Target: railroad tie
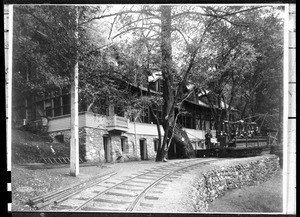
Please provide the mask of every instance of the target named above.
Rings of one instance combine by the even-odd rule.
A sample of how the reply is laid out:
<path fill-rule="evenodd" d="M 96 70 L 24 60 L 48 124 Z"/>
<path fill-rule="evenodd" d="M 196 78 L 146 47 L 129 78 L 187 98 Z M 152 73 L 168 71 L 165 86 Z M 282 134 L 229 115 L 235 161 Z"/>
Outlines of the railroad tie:
<path fill-rule="evenodd" d="M 164 179 L 164 181 L 169 182 L 173 182 L 175 180 L 171 179 Z"/>
<path fill-rule="evenodd" d="M 120 204 L 127 204 L 131 202 L 126 201 L 121 201 L 108 199 L 98 198 L 97 198 L 92 201 L 99 202 L 107 203 Z"/>
<path fill-rule="evenodd" d="M 143 189 L 136 189 L 121 187 L 118 186 L 114 188 L 117 188 L 115 189 L 126 190 L 135 192 L 139 192 Z"/>
<path fill-rule="evenodd" d="M 145 177 L 139 177 L 139 179 L 146 180 L 157 180 L 157 177 L 143 176 Z"/>
<path fill-rule="evenodd" d="M 86 201 L 90 199 L 87 197 L 80 197 L 75 199 L 80 200 Z"/>
<path fill-rule="evenodd" d="M 129 194 L 125 193 L 113 192 L 107 192 L 104 194 L 109 195 L 119 196 L 126 197 L 135 197 L 138 195 L 136 194 Z"/>
<path fill-rule="evenodd" d="M 125 211 L 124 209 L 116 208 L 117 207 L 111 208 L 105 208 L 91 207 L 87 206 L 82 208 L 79 210 L 88 211 Z"/>
<path fill-rule="evenodd" d="M 149 207 L 153 207 L 154 205 L 153 204 L 143 203 L 141 201 L 140 206 Z"/>
<path fill-rule="evenodd" d="M 163 183 L 157 183 L 156 186 L 167 186 L 169 184 Z"/>
<path fill-rule="evenodd" d="M 159 193 L 157 194 L 162 194 L 164 192 L 162 191 L 155 190 L 151 192 L 156 194 Z"/>
<path fill-rule="evenodd" d="M 116 182 L 106 181 L 103 183 L 112 184 L 118 184 Z"/>
<path fill-rule="evenodd" d="M 150 196 L 145 196 L 144 198 L 147 200 L 158 200 L 159 198 L 160 197 Z"/>
<path fill-rule="evenodd" d="M 131 180 L 130 182 L 141 184 L 151 184 L 151 182 L 146 182 L 138 180 Z"/>
<path fill-rule="evenodd" d="M 141 185 L 132 184 L 128 183 L 122 183 L 122 185 L 136 187 L 145 187 Z"/>

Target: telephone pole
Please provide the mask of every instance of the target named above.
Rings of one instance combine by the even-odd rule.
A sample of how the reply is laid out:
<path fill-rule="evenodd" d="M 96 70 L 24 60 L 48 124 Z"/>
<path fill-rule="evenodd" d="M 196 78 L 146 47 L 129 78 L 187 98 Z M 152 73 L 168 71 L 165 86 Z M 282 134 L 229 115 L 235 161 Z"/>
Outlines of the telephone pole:
<path fill-rule="evenodd" d="M 70 122 L 71 130 L 70 151 L 70 175 L 73 176 L 77 176 L 79 173 L 79 140 L 78 119 L 78 74 L 79 68 L 77 51 L 76 52 L 76 60 L 73 73 L 71 75 L 71 120 L 70 118 L 71 124 Z M 77 50 L 78 31 L 78 10 L 76 5 L 76 28 L 75 30 L 76 48 Z"/>

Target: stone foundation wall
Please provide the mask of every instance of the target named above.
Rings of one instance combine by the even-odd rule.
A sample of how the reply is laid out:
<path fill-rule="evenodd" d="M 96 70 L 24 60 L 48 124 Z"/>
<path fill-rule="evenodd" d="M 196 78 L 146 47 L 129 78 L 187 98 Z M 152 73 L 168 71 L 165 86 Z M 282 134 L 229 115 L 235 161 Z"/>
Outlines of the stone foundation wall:
<path fill-rule="evenodd" d="M 79 129 L 79 137 L 80 157 L 84 160 L 88 162 L 105 162 L 105 155 L 103 137 L 104 135 L 109 137 L 109 155 L 112 162 L 119 162 L 137 160 L 141 160 L 140 151 L 140 139 L 144 139 L 146 144 L 147 150 L 147 159 L 155 159 L 156 155 L 156 151 L 154 149 L 154 139 L 158 138 L 154 136 L 144 135 L 138 135 L 123 133 L 109 134 L 107 130 L 96 128 L 84 127 Z M 62 131 L 50 132 L 49 135 L 54 140 L 57 135 L 64 135 L 64 142 L 69 145 L 70 141 L 70 130 L 64 130 Z M 126 149 L 122 152 L 121 142 L 121 138 L 126 138 Z"/>
<path fill-rule="evenodd" d="M 104 161 L 105 159 L 104 154 L 103 139 L 103 135 L 108 133 L 107 132 L 107 131 L 102 129 L 83 127 L 84 128 L 79 128 L 79 142 L 80 156 L 84 161 L 91 162 L 99 162 L 99 160 Z M 64 130 L 62 131 L 58 131 L 49 133 L 50 138 L 51 136 L 55 141 L 55 137 L 58 135 L 63 135 L 64 137 L 64 142 L 68 144 L 70 141 L 71 136 L 70 134 L 70 130 Z"/>
<path fill-rule="evenodd" d="M 255 185 L 265 181 L 277 173 L 280 168 L 279 163 L 279 158 L 276 156 L 270 155 L 261 159 L 239 164 L 228 167 L 223 167 L 220 169 L 213 169 L 201 175 L 199 180 L 196 183 L 193 190 L 193 203 L 194 207 L 197 212 L 204 212 L 207 210 L 209 203 L 216 199 L 220 195 L 224 194 L 225 191 L 246 185 Z"/>
<path fill-rule="evenodd" d="M 156 152 L 154 148 L 154 139 L 158 139 L 157 138 L 156 136 L 142 135 L 136 135 L 136 136 L 133 134 L 124 134 L 128 139 L 129 149 L 133 155 L 128 156 L 129 160 L 132 157 L 134 157 L 140 160 L 141 159 L 140 152 L 140 139 L 145 140 L 146 145 L 147 149 L 147 159 L 155 159 L 156 155 Z"/>
<path fill-rule="evenodd" d="M 105 162 L 105 157 L 103 139 L 103 135 L 108 134 L 106 130 L 94 128 L 90 128 L 86 127 L 84 129 L 84 133 L 81 134 L 82 138 L 80 136 L 80 141 L 81 139 L 85 138 L 86 161 L 91 162 Z"/>
<path fill-rule="evenodd" d="M 88 162 L 105 162 L 105 156 L 103 136 L 108 136 L 109 154 L 110 162 L 119 162 L 137 160 L 141 160 L 140 147 L 140 141 L 142 138 L 145 142 L 147 151 L 147 159 L 155 159 L 156 155 L 156 152 L 154 148 L 154 139 L 157 139 L 157 136 L 145 135 L 136 135 L 128 133 L 110 133 L 104 129 L 88 127 L 80 127 L 79 130 L 79 137 L 80 157 L 84 160 Z M 70 142 L 70 130 L 63 130 L 61 131 L 50 132 L 49 135 L 54 140 L 57 135 L 64 135 L 64 143 L 69 144 Z M 121 138 L 125 138 L 126 142 L 126 147 L 122 152 L 121 142 Z"/>

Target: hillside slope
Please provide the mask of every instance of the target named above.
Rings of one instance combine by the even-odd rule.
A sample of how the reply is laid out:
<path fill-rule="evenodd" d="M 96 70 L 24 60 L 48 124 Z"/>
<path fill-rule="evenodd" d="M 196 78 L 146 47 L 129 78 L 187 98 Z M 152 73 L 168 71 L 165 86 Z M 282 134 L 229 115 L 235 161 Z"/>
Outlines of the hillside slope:
<path fill-rule="evenodd" d="M 70 149 L 69 144 L 63 143 L 59 143 L 52 140 L 50 136 L 39 134 L 35 134 L 28 131 L 23 130 L 19 130 L 13 129 L 12 132 L 12 151 L 11 149 L 12 157 L 12 163 L 15 164 L 38 163 L 42 163 L 42 158 L 50 158 L 69 157 Z"/>

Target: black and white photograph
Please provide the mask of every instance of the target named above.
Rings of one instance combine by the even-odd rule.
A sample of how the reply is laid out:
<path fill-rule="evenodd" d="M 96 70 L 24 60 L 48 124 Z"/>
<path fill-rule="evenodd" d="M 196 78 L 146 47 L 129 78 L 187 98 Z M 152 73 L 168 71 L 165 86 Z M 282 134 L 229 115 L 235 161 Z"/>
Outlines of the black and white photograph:
<path fill-rule="evenodd" d="M 92 214 L 173 214 L 296 214 L 296 37 L 295 4 L 4 4 L 4 15 L 6 131 L 7 168 L 11 175 L 11 183 L 6 184 L 11 196 L 11 203 L 7 204 L 8 212 L 59 216 L 63 213 Z"/>

